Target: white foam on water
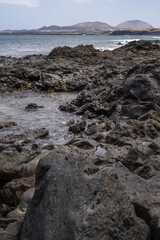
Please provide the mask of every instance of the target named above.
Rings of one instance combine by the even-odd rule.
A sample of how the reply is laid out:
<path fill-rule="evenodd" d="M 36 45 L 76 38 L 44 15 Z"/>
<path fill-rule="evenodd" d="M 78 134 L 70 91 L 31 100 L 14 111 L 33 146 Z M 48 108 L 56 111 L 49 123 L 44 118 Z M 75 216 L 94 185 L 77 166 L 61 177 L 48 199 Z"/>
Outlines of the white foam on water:
<path fill-rule="evenodd" d="M 102 52 L 107 50 L 112 51 L 117 48 L 119 47 L 117 46 L 113 47 L 95 47 L 95 49 L 102 51 Z"/>
<path fill-rule="evenodd" d="M 103 52 L 103 51 L 108 50 L 108 48 L 102 47 L 95 47 L 96 50 L 99 50 Z"/>
<path fill-rule="evenodd" d="M 123 45 L 128 44 L 130 42 L 136 41 L 140 41 L 140 39 L 127 39 L 123 40 L 116 40 L 117 44 L 120 43 Z"/>
<path fill-rule="evenodd" d="M 160 39 L 160 36 L 155 36 L 152 38 L 156 39 Z"/>

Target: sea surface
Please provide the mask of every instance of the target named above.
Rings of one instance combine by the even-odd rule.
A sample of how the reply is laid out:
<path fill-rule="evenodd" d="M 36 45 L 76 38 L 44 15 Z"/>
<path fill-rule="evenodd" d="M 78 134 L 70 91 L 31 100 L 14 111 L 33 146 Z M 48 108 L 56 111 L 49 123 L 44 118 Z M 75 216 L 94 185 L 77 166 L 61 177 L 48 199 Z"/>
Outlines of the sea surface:
<path fill-rule="evenodd" d="M 0 122 L 8 122 L 13 121 L 18 125 L 10 128 L 5 128 L 0 130 L 0 138 L 5 136 L 9 134 L 21 134 L 25 132 L 30 131 L 41 128 L 45 128 L 49 130 L 49 139 L 39 140 L 41 142 L 61 144 L 65 143 L 71 137 L 67 134 L 68 132 L 68 122 L 72 119 L 80 119 L 80 118 L 71 113 L 60 111 L 59 106 L 60 105 L 69 101 L 76 97 L 77 93 L 44 93 L 27 92 L 23 93 L 0 94 Z M 36 111 L 25 111 L 25 107 L 30 103 L 35 103 L 40 106 L 44 106 L 41 108 Z"/>
<path fill-rule="evenodd" d="M 22 57 L 27 55 L 38 54 L 47 54 L 54 48 L 60 46 L 68 46 L 73 47 L 82 44 L 84 45 L 91 44 L 97 49 L 104 50 L 109 49 L 107 50 L 112 50 L 126 44 L 131 41 L 137 40 L 160 40 L 160 36 L 140 36 L 136 35 L 132 36 L 121 36 L 89 35 L 0 35 L 0 56 Z"/>

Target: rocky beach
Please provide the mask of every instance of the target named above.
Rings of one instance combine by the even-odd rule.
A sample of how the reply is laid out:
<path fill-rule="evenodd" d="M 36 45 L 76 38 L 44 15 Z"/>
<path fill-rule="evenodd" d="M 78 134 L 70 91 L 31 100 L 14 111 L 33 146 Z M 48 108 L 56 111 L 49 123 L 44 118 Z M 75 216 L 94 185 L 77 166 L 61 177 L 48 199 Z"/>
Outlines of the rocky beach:
<path fill-rule="evenodd" d="M 0 100 L 5 102 L 3 109 L 0 108 L 1 119 L 0 124 L 0 240 L 123 240 L 160 240 L 160 234 L 160 79 L 160 41 L 133 41 L 112 51 L 107 50 L 103 51 L 97 50 L 91 45 L 72 47 L 58 47 L 53 49 L 49 55 L 36 55 L 26 56 L 22 58 L 0 57 Z M 17 120 L 10 112 L 20 103 L 20 111 Z M 8 106 L 9 120 L 5 120 L 3 116 L 5 107 Z M 58 133 L 54 135 L 57 129 Z"/>

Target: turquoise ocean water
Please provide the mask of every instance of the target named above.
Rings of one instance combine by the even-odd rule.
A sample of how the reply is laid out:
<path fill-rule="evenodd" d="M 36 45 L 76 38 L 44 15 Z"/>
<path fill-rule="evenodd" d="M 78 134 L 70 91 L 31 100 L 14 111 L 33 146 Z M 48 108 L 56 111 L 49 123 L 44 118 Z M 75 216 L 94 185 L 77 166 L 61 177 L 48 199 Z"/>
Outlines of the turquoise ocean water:
<path fill-rule="evenodd" d="M 118 43 L 120 43 L 124 45 L 131 41 L 144 39 L 145 40 L 160 40 L 160 36 L 136 36 L 138 35 L 130 36 L 107 36 L 103 35 L 99 36 L 95 35 L 87 36 L 89 35 L 1 35 L 0 38 L 0 56 L 22 57 L 27 55 L 36 54 L 47 54 L 54 48 L 60 46 L 65 46 L 65 45 L 73 47 L 78 45 L 81 44 L 85 45 L 89 44 L 93 44 L 95 48 L 102 50 L 106 50 L 107 49 L 112 50 L 120 46 Z"/>

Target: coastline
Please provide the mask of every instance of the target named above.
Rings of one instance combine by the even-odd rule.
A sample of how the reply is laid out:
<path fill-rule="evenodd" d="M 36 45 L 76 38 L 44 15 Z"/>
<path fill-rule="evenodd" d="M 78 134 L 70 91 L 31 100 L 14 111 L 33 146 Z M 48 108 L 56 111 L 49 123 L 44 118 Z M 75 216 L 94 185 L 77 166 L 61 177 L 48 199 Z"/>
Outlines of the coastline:
<path fill-rule="evenodd" d="M 42 30 L 21 30 L 12 30 L 0 31 L 0 35 L 85 35 L 83 34 L 88 35 L 149 35 L 153 36 L 160 35 L 160 29 L 146 29 L 140 30 L 136 29 L 138 30 L 123 30 L 105 31 L 99 31 L 101 30 L 95 31 L 58 31 L 46 30 L 48 31 Z"/>

